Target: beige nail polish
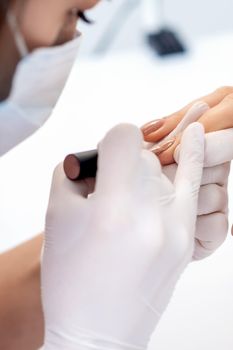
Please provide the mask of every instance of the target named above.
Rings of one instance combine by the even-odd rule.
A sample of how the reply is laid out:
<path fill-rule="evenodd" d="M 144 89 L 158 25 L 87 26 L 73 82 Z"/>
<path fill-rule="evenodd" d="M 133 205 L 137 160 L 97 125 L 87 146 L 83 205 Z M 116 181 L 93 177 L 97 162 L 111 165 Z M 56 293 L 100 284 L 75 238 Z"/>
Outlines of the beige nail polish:
<path fill-rule="evenodd" d="M 151 151 L 157 155 L 158 155 L 170 148 L 175 142 L 176 139 L 174 138 L 172 139 L 171 139 L 167 141 L 162 144 L 151 149 Z"/>
<path fill-rule="evenodd" d="M 142 130 L 145 136 L 147 136 L 152 133 L 158 130 L 164 125 L 165 121 L 165 119 L 158 119 L 156 120 L 155 120 L 147 124 L 145 124 L 142 128 Z"/>

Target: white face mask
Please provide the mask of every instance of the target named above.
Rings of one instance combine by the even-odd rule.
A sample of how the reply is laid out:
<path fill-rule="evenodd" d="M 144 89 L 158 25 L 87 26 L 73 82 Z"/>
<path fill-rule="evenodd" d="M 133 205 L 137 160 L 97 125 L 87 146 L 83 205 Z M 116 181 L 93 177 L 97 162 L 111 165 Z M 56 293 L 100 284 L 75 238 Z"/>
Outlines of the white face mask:
<path fill-rule="evenodd" d="M 14 35 L 15 41 L 22 58 L 17 67 L 13 82 L 12 89 L 8 99 L 0 104 L 0 156 L 8 151 L 33 133 L 44 124 L 51 114 L 60 96 L 68 77 L 76 57 L 80 43 L 80 36 L 62 45 L 46 48 L 38 49 L 29 54 L 25 41 L 19 30 L 14 16 L 10 13 L 8 16 L 8 23 Z"/>

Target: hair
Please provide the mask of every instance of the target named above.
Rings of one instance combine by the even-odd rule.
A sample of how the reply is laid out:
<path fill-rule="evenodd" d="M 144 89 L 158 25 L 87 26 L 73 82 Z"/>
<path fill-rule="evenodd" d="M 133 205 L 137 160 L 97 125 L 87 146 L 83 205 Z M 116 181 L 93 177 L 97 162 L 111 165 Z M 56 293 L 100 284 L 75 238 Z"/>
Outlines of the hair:
<path fill-rule="evenodd" d="M 0 0 L 0 28 L 4 22 L 5 18 L 10 2 L 10 0 Z"/>

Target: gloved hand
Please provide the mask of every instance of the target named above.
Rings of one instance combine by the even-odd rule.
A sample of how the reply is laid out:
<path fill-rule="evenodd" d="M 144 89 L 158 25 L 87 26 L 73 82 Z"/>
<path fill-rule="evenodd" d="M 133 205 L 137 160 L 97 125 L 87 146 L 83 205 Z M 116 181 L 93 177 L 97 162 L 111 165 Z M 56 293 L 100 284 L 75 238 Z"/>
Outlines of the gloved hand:
<path fill-rule="evenodd" d="M 193 254 L 193 260 L 198 260 L 203 259 L 209 256 L 220 247 L 225 240 L 228 230 L 228 203 L 227 182 L 230 169 L 230 163 L 223 163 L 225 164 L 210 168 L 204 168 L 202 181 L 199 193 L 198 206 L 198 212 L 195 236 L 195 248 Z M 177 164 L 173 164 L 163 167 L 163 172 L 172 182 L 175 177 L 177 169 Z"/>
<path fill-rule="evenodd" d="M 233 159 L 233 129 L 230 129 L 206 134 L 205 161 L 199 196 L 198 207 L 198 213 L 195 237 L 195 247 L 192 259 L 197 260 L 205 258 L 212 254 L 217 248 L 219 248 L 226 238 L 228 230 L 228 191 L 227 193 L 228 178 L 230 170 L 230 160 Z M 177 163 L 162 167 L 164 174 L 173 182 L 175 178 L 177 169 Z M 180 145 L 176 151 L 174 157 L 178 164 L 179 162 Z"/>
<path fill-rule="evenodd" d="M 203 259 L 212 254 L 224 241 L 227 235 L 228 229 L 228 197 L 227 188 L 230 169 L 230 162 L 233 158 L 233 129 L 228 129 L 209 133 L 205 135 L 206 139 L 205 156 L 203 176 L 199 195 L 197 223 L 195 237 L 195 247 L 193 255 L 193 260 Z M 192 105 L 180 122 L 172 132 L 160 142 L 156 146 L 177 136 L 179 133 L 184 131 L 186 127 L 200 118 L 209 108 L 206 103 L 200 101 Z M 177 170 L 177 164 L 173 164 L 167 166 L 163 166 L 163 172 L 173 183 Z M 180 145 L 178 146 L 174 154 L 174 159 L 178 164 L 179 160 Z M 154 148 L 154 144 L 147 144 L 148 149 Z"/>
<path fill-rule="evenodd" d="M 180 159 L 174 186 L 162 172 L 159 160 L 151 152 L 142 149 L 142 135 L 136 127 L 129 125 L 118 126 L 109 132 L 100 145 L 98 169 L 95 192 L 87 198 L 87 187 L 68 181 L 61 167 L 55 171 L 46 220 L 45 241 L 42 265 L 42 295 L 45 320 L 45 350 L 104 349 L 146 349 L 151 335 L 161 315 L 168 303 L 178 278 L 191 259 L 193 251 L 198 195 L 202 174 L 204 154 L 204 133 L 201 124 L 193 124 L 184 133 L 181 146 Z"/>

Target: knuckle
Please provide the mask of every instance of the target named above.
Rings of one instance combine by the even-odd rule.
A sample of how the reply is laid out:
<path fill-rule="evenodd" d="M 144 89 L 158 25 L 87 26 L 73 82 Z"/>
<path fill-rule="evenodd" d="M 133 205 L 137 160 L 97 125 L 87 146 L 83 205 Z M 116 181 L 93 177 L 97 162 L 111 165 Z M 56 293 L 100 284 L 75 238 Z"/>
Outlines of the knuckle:
<path fill-rule="evenodd" d="M 210 255 L 222 245 L 225 240 L 227 236 L 228 230 L 228 218 L 226 214 L 220 213 L 214 213 L 205 217 L 199 217 L 197 221 L 197 230 L 195 236 L 195 249 L 193 257 L 196 261 L 197 260 L 204 258 Z"/>
<path fill-rule="evenodd" d="M 193 255 L 192 257 L 193 261 L 198 261 L 208 257 L 209 256 L 213 253 L 212 250 L 206 250 L 199 239 L 195 238 L 195 243 Z"/>
<path fill-rule="evenodd" d="M 158 157 L 160 161 L 163 166 L 170 165 L 175 162 L 174 161 L 174 160 L 172 152 L 168 151 L 166 151 L 164 152 L 159 155 L 158 156 Z"/>
<path fill-rule="evenodd" d="M 203 174 L 202 185 L 206 185 L 215 184 L 222 186 L 223 186 L 228 182 L 228 178 L 230 170 L 230 163 L 228 162 L 226 163 L 225 163 L 208 168 L 204 168 Z"/>
<path fill-rule="evenodd" d="M 219 214 L 217 220 L 218 220 L 218 224 L 217 222 L 215 228 L 216 231 L 214 235 L 213 235 L 215 238 L 215 242 L 214 242 L 216 249 L 224 242 L 227 236 L 228 230 L 228 219 L 227 215 L 220 213 Z"/>
<path fill-rule="evenodd" d="M 233 86 L 229 86 L 225 85 L 227 86 L 223 86 L 215 90 L 216 93 L 223 95 L 227 95 L 233 93 Z"/>
<path fill-rule="evenodd" d="M 214 185 L 212 185 L 211 191 L 212 193 L 210 198 L 209 199 L 211 202 L 212 200 L 212 208 L 214 211 L 225 212 L 227 207 L 228 201 L 228 195 L 227 190 L 223 187 L 216 184 Z"/>
<path fill-rule="evenodd" d="M 227 198 L 227 193 L 224 188 L 216 184 L 217 185 L 213 185 L 213 199 L 214 199 L 216 203 L 220 205 L 225 204 L 225 202 Z"/>
<path fill-rule="evenodd" d="M 225 184 L 227 182 L 230 171 L 230 163 L 228 162 L 226 163 L 225 163 L 219 166 L 219 168 L 220 169 L 215 169 L 219 171 L 219 177 L 222 181 L 221 180 L 221 184 Z M 217 166 L 215 167 L 217 168 Z"/>
<path fill-rule="evenodd" d="M 225 95 L 224 102 L 228 103 L 232 103 L 233 99 L 233 92 L 229 93 L 226 97 Z"/>

